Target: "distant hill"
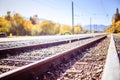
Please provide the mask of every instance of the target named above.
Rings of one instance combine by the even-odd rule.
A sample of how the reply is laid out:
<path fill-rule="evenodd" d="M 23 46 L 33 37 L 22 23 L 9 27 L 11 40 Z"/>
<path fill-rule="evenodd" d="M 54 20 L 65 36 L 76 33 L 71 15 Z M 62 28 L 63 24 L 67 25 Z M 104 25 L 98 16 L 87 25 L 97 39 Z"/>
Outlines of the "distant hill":
<path fill-rule="evenodd" d="M 93 24 L 95 25 L 91 25 L 93 31 L 93 29 L 96 31 L 103 31 L 109 27 L 105 25 L 101 25 Z M 90 30 L 90 25 L 85 25 L 84 28 L 88 30 Z"/>

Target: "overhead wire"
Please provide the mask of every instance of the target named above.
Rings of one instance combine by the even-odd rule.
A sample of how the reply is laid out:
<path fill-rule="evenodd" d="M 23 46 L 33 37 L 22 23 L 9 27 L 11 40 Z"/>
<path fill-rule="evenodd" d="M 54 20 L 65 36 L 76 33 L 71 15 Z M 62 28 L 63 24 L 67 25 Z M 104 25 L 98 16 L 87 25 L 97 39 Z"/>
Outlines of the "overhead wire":
<path fill-rule="evenodd" d="M 109 17 L 107 16 L 109 16 L 107 11 L 103 3 L 103 0 L 100 0 L 101 5 L 106 15 L 106 17 L 108 20 L 109 22 Z"/>
<path fill-rule="evenodd" d="M 86 15 L 90 13 L 85 14 L 84 15 L 80 9 L 80 7 L 74 0 L 71 0 L 71 3 L 73 1 L 74 3 L 74 9 L 75 7 L 74 12 L 75 10 L 74 14 L 75 18 L 80 18 L 81 16 L 87 16 L 89 15 Z M 56 8 L 56 7 L 55 3 L 53 6 L 52 3 L 53 5 L 52 1 L 49 0 L 44 3 L 44 4 L 39 0 L 31 0 L 34 2 L 40 5 L 42 5 L 46 7 L 48 7 L 53 10 L 57 9 Z M 107 12 L 106 8 L 105 8 L 102 0 L 100 0 L 101 5 L 103 10 L 105 13 L 108 20 L 109 20 L 108 16 L 109 16 Z M 90 14 L 95 16 L 99 15 L 100 16 L 102 14 L 94 13 L 95 14 Z M 79 13 L 78 14 L 78 12 L 79 12 Z M 84 17 L 82 17 L 82 18 L 83 18 Z"/>

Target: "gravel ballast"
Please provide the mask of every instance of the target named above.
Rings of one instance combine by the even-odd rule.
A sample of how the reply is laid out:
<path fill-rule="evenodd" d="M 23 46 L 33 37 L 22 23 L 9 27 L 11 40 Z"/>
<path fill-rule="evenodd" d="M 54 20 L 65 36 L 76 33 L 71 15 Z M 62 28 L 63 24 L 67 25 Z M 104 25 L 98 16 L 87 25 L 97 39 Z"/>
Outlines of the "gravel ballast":
<path fill-rule="evenodd" d="M 101 80 L 103 70 L 105 62 L 108 49 L 109 45 L 109 41 L 110 43 L 109 39 L 111 38 L 107 38 L 105 39 L 99 43 L 94 45 L 94 46 L 88 49 L 85 50 L 87 51 L 81 52 L 81 54 L 72 58 L 71 59 L 70 61 L 66 62 L 66 61 L 62 63 L 58 66 L 56 67 L 52 67 L 52 69 L 51 69 L 42 76 L 41 79 L 46 80 L 46 79 L 49 80 Z M 80 57 L 83 56 L 82 58 Z"/>
<path fill-rule="evenodd" d="M 34 61 L 39 60 L 40 60 L 53 55 L 57 54 L 70 49 L 77 47 L 86 43 L 86 42 L 90 42 L 95 40 L 99 38 L 100 37 L 95 37 L 97 38 L 92 38 L 78 41 L 74 42 L 70 42 L 66 44 L 62 44 L 57 46 L 48 47 L 48 48 L 39 49 L 35 50 L 37 49 L 33 50 L 35 49 L 31 50 L 25 51 L 21 53 L 17 54 L 13 56 L 8 55 L 8 57 L 6 58 L 11 59 L 17 59 L 21 60 L 19 59 L 24 60 L 34 60 L 32 61 L 36 60 Z"/>
<path fill-rule="evenodd" d="M 53 55 L 63 52 L 63 51 L 66 51 L 66 50 L 72 49 L 81 45 L 85 44 L 86 42 L 90 42 L 93 41 L 99 38 L 99 37 L 96 37 L 96 38 L 85 39 L 85 40 L 76 41 L 76 42 L 70 42 L 68 44 L 62 44 L 57 46 L 52 46 L 53 47 L 43 48 L 42 49 L 40 48 L 40 49 L 31 49 L 31 50 L 27 50 L 28 51 L 20 52 L 20 53 L 16 53 L 16 55 L 10 55 L 10 54 L 7 54 L 7 58 L 3 58 L 3 61 L 4 59 L 9 59 L 7 60 L 8 62 L 6 63 L 5 65 L 2 65 L 3 66 L 11 67 L 11 69 L 10 70 L 14 69 L 13 67 L 15 66 L 13 62 L 11 62 L 12 60 L 22 60 L 23 61 L 24 60 L 24 61 L 37 61 L 37 60 L 40 60 L 50 56 L 49 57 Z M 7 65 L 7 63 L 10 63 L 10 65 L 9 64 Z M 11 63 L 13 63 L 13 65 L 11 65 Z M 82 53 L 82 54 L 85 54 L 85 53 Z M 8 61 L 10 59 L 10 61 Z M 20 66 L 22 66 L 21 64 Z M 78 57 L 79 58 L 79 56 Z M 17 63 L 18 63 L 18 62 Z M 26 64 L 25 65 L 26 65 Z M 19 66 L 19 65 L 18 65 Z M 1 69 L 2 70 L 2 69 Z M 7 71 L 8 71 L 8 70 Z M 1 72 L 2 72 L 2 71 Z M 5 72 L 5 71 L 4 72 Z"/>

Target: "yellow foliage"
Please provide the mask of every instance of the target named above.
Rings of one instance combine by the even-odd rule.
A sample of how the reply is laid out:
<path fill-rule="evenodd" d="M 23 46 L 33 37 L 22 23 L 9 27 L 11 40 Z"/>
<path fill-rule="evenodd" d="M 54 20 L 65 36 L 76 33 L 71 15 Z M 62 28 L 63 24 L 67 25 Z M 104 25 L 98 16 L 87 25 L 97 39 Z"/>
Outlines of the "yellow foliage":
<path fill-rule="evenodd" d="M 76 25 L 74 28 L 74 33 L 76 34 L 80 34 L 82 30 L 82 29 L 81 25 Z"/>
<path fill-rule="evenodd" d="M 27 31 L 31 31 L 31 30 L 33 26 L 31 22 L 32 21 L 26 20 L 24 20 L 23 25 L 25 30 Z"/>
<path fill-rule="evenodd" d="M 54 25 L 51 21 L 47 20 L 43 21 L 41 24 L 42 34 L 54 34 L 55 33 L 54 29 Z"/>
<path fill-rule="evenodd" d="M 67 25 L 62 25 L 64 26 L 60 27 L 60 33 L 63 34 L 67 32 L 72 33 L 72 27 L 71 27 Z"/>
<path fill-rule="evenodd" d="M 120 21 L 116 21 L 118 22 L 112 24 L 110 27 L 105 30 L 105 32 L 109 32 L 108 33 L 112 32 L 113 34 L 113 32 L 116 33 L 120 32 Z"/>
<path fill-rule="evenodd" d="M 24 19 L 25 18 L 21 17 L 17 12 L 16 14 L 14 14 L 13 18 L 16 22 L 18 26 L 23 23 Z"/>
<path fill-rule="evenodd" d="M 119 31 L 120 29 L 120 21 L 116 22 L 116 27 Z"/>
<path fill-rule="evenodd" d="M 118 8 L 116 10 L 116 15 L 115 13 L 112 19 L 112 25 L 111 23 L 110 27 L 108 27 L 105 31 L 105 32 L 109 32 L 112 33 L 110 32 L 115 33 L 120 33 L 120 16 Z"/>
<path fill-rule="evenodd" d="M 40 35 L 42 31 L 41 26 L 40 28 L 40 24 L 35 24 L 37 25 L 33 25 L 31 31 L 31 35 Z"/>
<path fill-rule="evenodd" d="M 0 18 L 0 32 L 9 32 L 9 30 L 11 26 L 10 22 L 1 17 Z"/>
<path fill-rule="evenodd" d="M 55 34 L 58 34 L 60 31 L 60 24 L 56 24 L 58 23 L 54 24 L 54 28 Z"/>
<path fill-rule="evenodd" d="M 33 19 L 31 16 L 30 20 L 23 19 L 25 18 L 20 15 L 21 14 L 16 13 L 12 16 L 10 13 L 10 11 L 8 11 L 5 17 L 4 15 L 4 18 L 0 17 L 0 32 L 6 32 L 10 34 L 10 36 L 15 35 L 19 35 L 17 36 L 22 35 L 42 35 L 40 34 L 47 35 L 52 35 L 60 33 L 62 34 L 66 33 L 70 34 L 69 33 L 71 34 L 72 33 L 72 29 L 71 26 L 65 25 L 64 24 L 61 28 L 61 25 L 57 23 L 53 23 L 52 21 L 48 20 L 42 21 L 44 22 L 39 23 L 39 20 L 37 16 L 33 16 Z M 74 32 L 77 34 L 81 33 L 82 27 L 80 25 L 77 25 L 76 27 L 75 25 Z M 34 26 L 31 21 L 33 20 Z"/>
<path fill-rule="evenodd" d="M 120 32 L 120 21 L 118 21 L 117 23 L 116 21 L 115 28 L 115 32 Z"/>

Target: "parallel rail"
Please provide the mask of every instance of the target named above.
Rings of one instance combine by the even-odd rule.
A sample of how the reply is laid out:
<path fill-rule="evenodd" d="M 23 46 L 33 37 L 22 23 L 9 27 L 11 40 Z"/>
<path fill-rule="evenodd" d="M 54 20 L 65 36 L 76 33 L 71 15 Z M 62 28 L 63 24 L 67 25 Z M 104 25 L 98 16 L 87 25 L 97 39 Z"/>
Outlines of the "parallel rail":
<path fill-rule="evenodd" d="M 9 54 L 13 55 L 11 54 L 15 54 L 12 52 L 20 52 L 21 50 L 21 52 L 25 50 L 32 49 L 42 48 L 56 45 L 63 44 L 76 41 L 90 38 L 92 37 L 83 37 L 85 38 L 71 39 L 73 40 L 62 41 L 56 42 L 58 41 L 54 42 L 46 43 L 41 44 L 43 43 L 39 44 L 32 45 L 32 44 L 28 46 L 17 47 L 9 48 L 0 49 L 0 55 L 4 55 L 9 53 Z"/>
<path fill-rule="evenodd" d="M 61 62 L 67 59 L 68 59 L 73 55 L 79 54 L 79 51 L 85 49 L 87 47 L 89 47 L 96 42 L 97 42 L 107 37 L 105 36 L 107 35 L 103 36 L 102 36 L 97 39 L 90 42 L 86 42 L 86 43 L 78 47 L 65 51 L 61 53 L 59 53 L 50 57 L 43 59 L 27 65 L 16 69 L 14 70 L 12 70 L 8 72 L 1 74 L 0 77 L 1 80 L 22 80 L 20 79 L 25 80 L 38 80 L 39 78 L 38 76 L 42 75 L 44 72 L 48 71 L 51 66 L 60 64 Z"/>
<path fill-rule="evenodd" d="M 102 78 L 102 80 L 120 80 L 120 63 L 118 58 L 118 54 L 117 53 L 114 39 L 112 33 L 111 35 L 111 39 L 109 47 L 106 61 L 103 73 Z"/>

